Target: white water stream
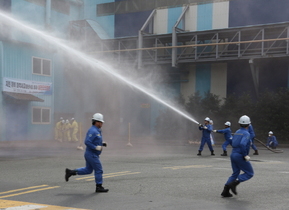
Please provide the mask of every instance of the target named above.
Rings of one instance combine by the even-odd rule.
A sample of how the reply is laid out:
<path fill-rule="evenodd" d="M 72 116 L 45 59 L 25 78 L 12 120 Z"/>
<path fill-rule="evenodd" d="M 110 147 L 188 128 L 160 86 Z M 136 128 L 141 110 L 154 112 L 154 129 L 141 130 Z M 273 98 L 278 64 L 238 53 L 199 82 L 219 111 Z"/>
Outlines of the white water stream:
<path fill-rule="evenodd" d="M 41 38 L 46 41 L 50 44 L 61 49 L 66 53 L 71 55 L 85 63 L 90 65 L 103 72 L 116 78 L 126 84 L 133 87 L 149 96 L 177 113 L 181 115 L 187 119 L 197 124 L 200 124 L 186 113 L 177 108 L 168 102 L 167 102 L 156 95 L 149 90 L 125 77 L 121 75 L 114 69 L 107 64 L 103 62 L 89 56 L 82 52 L 77 50 L 70 47 L 61 40 L 45 33 L 30 26 L 15 19 L 4 13 L 0 12 L 0 22 L 10 25 L 27 34 L 33 35 Z"/>

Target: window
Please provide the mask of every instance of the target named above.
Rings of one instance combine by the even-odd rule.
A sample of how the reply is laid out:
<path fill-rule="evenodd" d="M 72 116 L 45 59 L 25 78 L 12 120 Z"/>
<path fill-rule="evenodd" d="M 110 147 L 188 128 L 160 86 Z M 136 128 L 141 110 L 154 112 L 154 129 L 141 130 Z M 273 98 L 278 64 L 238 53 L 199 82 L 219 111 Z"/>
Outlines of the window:
<path fill-rule="evenodd" d="M 50 60 L 42 60 L 43 66 L 42 70 L 43 68 L 43 73 L 42 71 L 43 75 L 45 75 L 50 76 L 51 72 L 50 74 Z"/>
<path fill-rule="evenodd" d="M 41 58 L 33 57 L 33 62 L 32 60 L 33 68 L 32 66 L 33 70 L 33 74 L 37 74 L 47 76 L 51 76 L 51 60 Z"/>
<path fill-rule="evenodd" d="M 50 108 L 37 107 L 33 107 L 32 114 L 32 123 L 35 124 L 50 124 Z"/>

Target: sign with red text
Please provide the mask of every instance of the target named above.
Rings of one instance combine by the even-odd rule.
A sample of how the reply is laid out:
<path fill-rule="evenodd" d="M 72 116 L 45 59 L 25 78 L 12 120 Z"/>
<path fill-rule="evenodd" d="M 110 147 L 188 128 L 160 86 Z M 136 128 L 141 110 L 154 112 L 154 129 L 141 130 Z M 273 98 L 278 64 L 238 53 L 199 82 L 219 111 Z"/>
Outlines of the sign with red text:
<path fill-rule="evenodd" d="M 48 95 L 52 95 L 52 83 L 35 81 L 25 80 L 8 78 L 4 77 L 3 80 L 3 91 L 10 92 L 22 93 L 29 94 L 35 94 Z"/>

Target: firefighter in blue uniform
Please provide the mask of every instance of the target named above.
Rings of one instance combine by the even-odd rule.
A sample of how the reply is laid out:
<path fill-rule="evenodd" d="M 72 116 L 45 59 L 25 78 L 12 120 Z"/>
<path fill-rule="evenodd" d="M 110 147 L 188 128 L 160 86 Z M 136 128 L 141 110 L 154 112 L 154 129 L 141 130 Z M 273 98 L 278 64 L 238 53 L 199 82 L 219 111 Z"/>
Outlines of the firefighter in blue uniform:
<path fill-rule="evenodd" d="M 204 121 L 204 125 L 200 124 L 199 125 L 199 130 L 202 130 L 202 138 L 200 146 L 198 152 L 197 156 L 198 155 L 200 156 L 205 144 L 206 142 L 211 152 L 211 155 L 215 155 L 214 152 L 211 141 L 211 135 L 210 135 L 212 131 L 212 125 L 210 123 L 210 118 L 206 117 Z"/>
<path fill-rule="evenodd" d="M 241 117 L 240 116 L 239 123 L 241 128 L 235 132 L 235 133 L 232 140 L 232 145 L 233 149 L 230 157 L 233 173 L 228 179 L 221 194 L 221 196 L 226 197 L 230 197 L 234 196 L 230 193 L 230 189 L 236 196 L 238 194 L 237 193 L 236 189 L 237 185 L 252 178 L 254 174 L 254 172 L 251 163 L 249 162 L 250 158 L 249 156 L 248 156 L 251 144 L 251 138 L 249 133 L 248 130 L 249 127 L 251 122 L 249 117 L 245 115 Z M 245 173 L 240 174 L 241 172 L 242 171 Z"/>
<path fill-rule="evenodd" d="M 231 129 L 230 128 L 231 124 L 228 120 L 224 125 L 225 125 L 225 129 L 219 130 L 213 130 L 213 132 L 218 133 L 222 133 L 224 134 L 225 142 L 222 144 L 223 154 L 220 155 L 223 156 L 227 156 L 227 149 L 226 149 L 229 144 L 231 145 L 232 141 Z"/>
<path fill-rule="evenodd" d="M 66 169 L 65 172 L 65 180 L 68 181 L 70 176 L 75 175 L 85 175 L 90 174 L 94 171 L 95 180 L 96 184 L 96 188 L 95 192 L 108 192 L 108 189 L 106 189 L 102 186 L 103 180 L 103 174 L 102 165 L 100 161 L 99 157 L 102 151 L 102 148 L 107 146 L 107 145 L 102 139 L 101 129 L 103 122 L 104 124 L 103 115 L 99 113 L 97 113 L 93 115 L 91 128 L 88 131 L 86 135 L 85 143 L 86 147 L 85 155 L 84 155 L 86 162 L 86 166 L 82 168 L 75 169 L 75 170 Z"/>
<path fill-rule="evenodd" d="M 252 148 L 255 152 L 254 151 L 253 155 L 259 155 L 258 150 L 254 143 L 255 133 L 252 125 L 251 123 L 248 129 L 249 134 L 250 133 L 251 142 L 251 146 Z"/>
<path fill-rule="evenodd" d="M 273 149 L 277 149 L 275 148 L 278 146 L 278 142 L 275 136 L 274 136 L 272 131 L 269 131 L 268 136 L 267 142 L 266 146 Z"/>

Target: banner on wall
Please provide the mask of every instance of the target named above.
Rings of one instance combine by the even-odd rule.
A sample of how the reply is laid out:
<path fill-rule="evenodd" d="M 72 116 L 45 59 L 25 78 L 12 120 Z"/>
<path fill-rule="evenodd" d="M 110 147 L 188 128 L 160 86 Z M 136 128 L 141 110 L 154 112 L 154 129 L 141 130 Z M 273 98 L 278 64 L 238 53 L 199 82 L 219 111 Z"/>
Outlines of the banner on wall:
<path fill-rule="evenodd" d="M 17 79 L 8 78 L 4 77 L 3 80 L 3 91 L 10 92 L 22 93 L 27 94 L 35 94 L 48 95 L 52 95 L 52 83 L 45 82 L 33 81 Z"/>

